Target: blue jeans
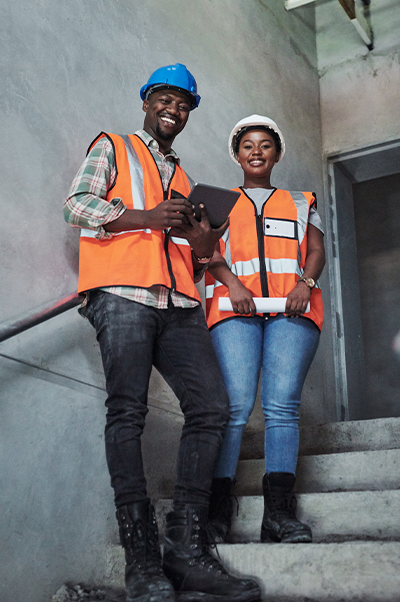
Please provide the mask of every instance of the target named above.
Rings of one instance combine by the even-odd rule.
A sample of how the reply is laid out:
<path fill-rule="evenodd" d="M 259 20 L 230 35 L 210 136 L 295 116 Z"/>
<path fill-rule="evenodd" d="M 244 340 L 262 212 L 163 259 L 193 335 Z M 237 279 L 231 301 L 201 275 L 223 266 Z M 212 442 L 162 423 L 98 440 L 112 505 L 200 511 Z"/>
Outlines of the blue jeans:
<path fill-rule="evenodd" d="M 173 306 L 160 310 L 98 290 L 90 293 L 86 315 L 96 331 L 101 350 L 108 397 L 106 403 L 108 409 L 105 433 L 106 455 L 117 507 L 146 499 L 147 495 L 140 441 L 145 422 L 150 374 L 154 365 L 178 397 L 185 421 L 182 431 L 177 462 L 177 477 L 174 496 L 175 504 L 208 504 L 214 467 L 225 426 L 228 420 L 228 398 L 202 308 L 181 309 Z"/>
<path fill-rule="evenodd" d="M 224 435 L 219 457 L 214 474 L 215 478 L 234 478 L 239 457 L 242 435 L 254 406 L 260 374 L 262 369 L 261 399 L 265 421 L 265 472 L 286 472 L 295 474 L 298 452 L 298 412 L 303 384 L 319 343 L 320 331 L 312 321 L 306 318 L 288 318 L 281 314 L 266 320 L 258 316 L 251 318 L 237 317 L 220 323 L 211 330 L 212 339 L 219 361 L 230 400 L 230 419 Z"/>

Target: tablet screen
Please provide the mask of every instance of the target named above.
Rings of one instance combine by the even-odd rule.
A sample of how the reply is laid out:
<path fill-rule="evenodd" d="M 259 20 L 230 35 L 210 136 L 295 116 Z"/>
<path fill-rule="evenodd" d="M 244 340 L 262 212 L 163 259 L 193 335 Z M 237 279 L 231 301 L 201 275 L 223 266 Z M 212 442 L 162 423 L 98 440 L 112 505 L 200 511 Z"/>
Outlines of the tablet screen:
<path fill-rule="evenodd" d="M 210 223 L 213 228 L 217 228 L 225 222 L 241 193 L 227 189 L 201 184 L 195 184 L 187 199 L 195 206 L 195 216 L 200 222 L 200 210 L 199 205 L 203 203 L 205 205 Z"/>

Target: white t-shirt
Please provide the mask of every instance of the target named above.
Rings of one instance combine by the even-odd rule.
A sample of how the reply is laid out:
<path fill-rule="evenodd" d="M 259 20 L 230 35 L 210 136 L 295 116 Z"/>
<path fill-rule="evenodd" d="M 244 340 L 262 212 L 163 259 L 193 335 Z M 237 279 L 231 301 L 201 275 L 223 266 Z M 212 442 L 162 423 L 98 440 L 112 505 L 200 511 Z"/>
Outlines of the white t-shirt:
<path fill-rule="evenodd" d="M 275 189 L 253 188 L 243 188 L 244 192 L 249 196 L 256 206 L 258 214 L 260 215 L 262 210 L 262 206 L 270 196 Z M 309 217 L 308 222 L 312 225 L 318 229 L 324 234 L 322 223 L 321 219 L 316 209 L 312 207 L 309 212 Z"/>

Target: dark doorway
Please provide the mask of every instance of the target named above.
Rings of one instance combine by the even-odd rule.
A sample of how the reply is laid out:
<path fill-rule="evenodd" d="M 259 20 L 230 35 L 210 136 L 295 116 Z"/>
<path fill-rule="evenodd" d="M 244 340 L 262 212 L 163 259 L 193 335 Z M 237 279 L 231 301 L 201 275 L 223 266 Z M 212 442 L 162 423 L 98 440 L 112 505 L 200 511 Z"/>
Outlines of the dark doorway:
<path fill-rule="evenodd" d="M 400 140 L 384 143 L 328 157 L 328 194 L 329 210 L 326 237 L 331 291 L 334 364 L 337 414 L 339 420 L 356 420 L 383 417 L 400 417 L 400 359 L 393 349 L 393 341 L 400 328 Z"/>
<path fill-rule="evenodd" d="M 366 418 L 400 416 L 400 362 L 393 350 L 393 340 L 400 327 L 400 173 L 353 184 L 353 198 L 359 280 L 362 332 L 364 348 L 366 388 Z"/>

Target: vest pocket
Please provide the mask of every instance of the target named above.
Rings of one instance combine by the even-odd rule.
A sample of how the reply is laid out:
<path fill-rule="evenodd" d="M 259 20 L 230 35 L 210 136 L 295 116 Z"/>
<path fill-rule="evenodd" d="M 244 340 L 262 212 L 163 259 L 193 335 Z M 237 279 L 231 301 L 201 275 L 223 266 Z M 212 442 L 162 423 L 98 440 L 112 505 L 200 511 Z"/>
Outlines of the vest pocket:
<path fill-rule="evenodd" d="M 293 239 L 297 239 L 297 222 L 293 220 L 289 220 L 270 218 L 265 217 L 263 221 L 263 226 L 264 236 L 278 237 L 282 238 Z"/>

